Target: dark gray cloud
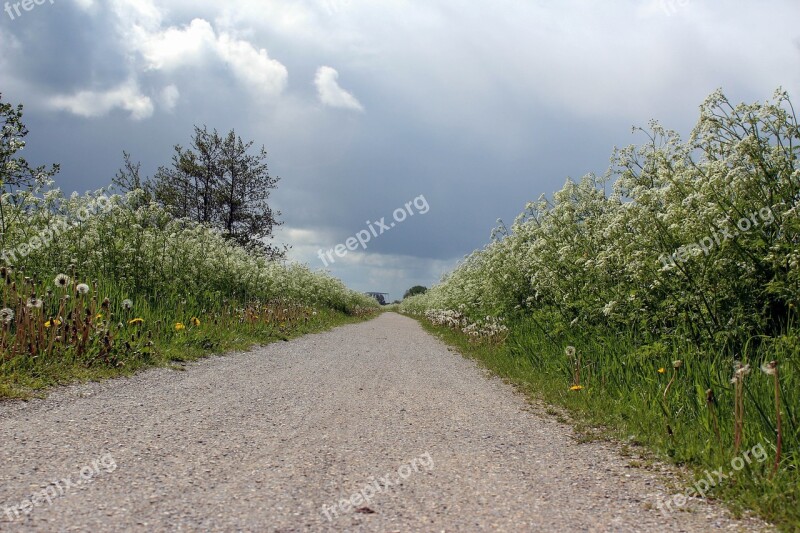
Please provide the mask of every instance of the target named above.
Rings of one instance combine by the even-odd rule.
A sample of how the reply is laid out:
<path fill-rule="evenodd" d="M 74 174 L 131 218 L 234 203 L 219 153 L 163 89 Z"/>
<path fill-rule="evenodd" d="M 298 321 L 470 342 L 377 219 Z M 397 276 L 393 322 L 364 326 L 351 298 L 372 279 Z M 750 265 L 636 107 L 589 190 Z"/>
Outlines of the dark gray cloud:
<path fill-rule="evenodd" d="M 766 99 L 779 84 L 795 95 L 800 85 L 797 21 L 800 9 L 793 0 L 720 6 L 707 1 L 631 0 L 610 5 L 574 0 L 554 4 L 500 0 L 484 7 L 447 0 L 432 2 L 345 0 L 278 2 L 274 0 L 236 0 L 225 3 L 191 0 L 74 0 L 44 4 L 14 20 L 0 13 L 0 88 L 5 100 L 25 103 L 31 132 L 26 155 L 35 162 L 62 162 L 63 171 L 57 182 L 67 191 L 106 186 L 121 162 L 121 150 L 129 150 L 148 174 L 169 161 L 174 143 L 187 143 L 194 124 L 229 130 L 268 148 L 271 171 L 282 178 L 273 200 L 287 222 L 278 237 L 294 245 L 293 257 L 322 268 L 316 250 L 331 247 L 421 194 L 429 201 L 430 212 L 412 218 L 328 268 L 356 289 L 389 291 L 393 299 L 414 283 L 431 284 L 459 258 L 486 243 L 498 217 L 510 224 L 528 201 L 559 188 L 566 178 L 605 172 L 613 146 L 643 141 L 629 130 L 654 118 L 686 134 L 695 122 L 698 106 L 711 91 L 722 86 L 733 101 Z"/>

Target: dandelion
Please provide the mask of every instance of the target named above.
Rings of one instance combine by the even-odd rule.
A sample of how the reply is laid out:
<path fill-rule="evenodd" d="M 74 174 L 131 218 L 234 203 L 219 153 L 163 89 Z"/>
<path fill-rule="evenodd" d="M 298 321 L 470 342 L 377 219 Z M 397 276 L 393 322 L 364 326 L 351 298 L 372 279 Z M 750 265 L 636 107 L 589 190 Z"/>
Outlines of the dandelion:
<path fill-rule="evenodd" d="M 659 374 L 663 374 L 666 373 L 666 369 L 664 367 L 660 367 L 657 371 Z"/>
<path fill-rule="evenodd" d="M 103 315 L 102 313 L 98 313 L 95 317 L 96 320 L 101 320 L 103 319 Z"/>
<path fill-rule="evenodd" d="M 89 285 L 85 284 L 86 283 L 81 283 L 76 286 L 76 290 L 79 295 L 87 295 L 90 289 Z"/>
<path fill-rule="evenodd" d="M 71 282 L 70 278 L 65 274 L 58 274 L 55 279 L 54 282 L 56 286 L 63 289 L 69 286 Z"/>
<path fill-rule="evenodd" d="M 670 380 L 665 388 L 663 395 L 664 400 L 666 401 L 667 395 L 673 384 L 677 376 L 677 371 L 683 364 L 681 360 L 674 360 L 673 363 L 673 374 Z"/>
<path fill-rule="evenodd" d="M 30 308 L 34 308 L 38 309 L 42 308 L 43 304 L 42 300 L 35 297 L 30 297 L 26 303 L 26 307 Z"/>
<path fill-rule="evenodd" d="M 570 391 L 578 391 L 583 390 L 584 387 L 580 385 L 574 385 L 570 387 Z"/>
<path fill-rule="evenodd" d="M 179 322 L 177 322 L 174 326 L 175 331 L 182 331 L 186 329 L 186 327 L 183 323 Z"/>
<path fill-rule="evenodd" d="M 133 306 L 133 302 L 129 299 L 124 299 L 121 304 L 123 309 L 127 311 L 131 310 Z"/>
<path fill-rule="evenodd" d="M 191 325 L 196 327 L 199 326 L 200 326 L 201 322 L 197 317 L 192 317 L 190 320 Z"/>
<path fill-rule="evenodd" d="M 573 364 L 573 385 L 580 385 L 581 380 L 580 375 L 581 365 L 581 361 L 576 349 L 574 346 L 567 346 L 565 350 L 565 354 L 570 358 Z"/>
<path fill-rule="evenodd" d="M 751 370 L 749 363 L 739 367 L 736 371 L 736 375 L 742 378 L 745 376 L 750 374 Z"/>
<path fill-rule="evenodd" d="M 139 325 L 143 323 L 145 321 L 141 318 L 134 318 L 128 321 L 129 326 L 130 325 Z"/>
<path fill-rule="evenodd" d="M 49 329 L 50 328 L 54 326 L 59 327 L 62 323 L 61 321 L 57 319 L 52 319 L 54 320 L 49 320 L 45 322 L 44 327 Z"/>
<path fill-rule="evenodd" d="M 0 321 L 7 324 L 11 322 L 14 318 L 15 314 L 13 310 L 9 308 L 0 309 Z"/>

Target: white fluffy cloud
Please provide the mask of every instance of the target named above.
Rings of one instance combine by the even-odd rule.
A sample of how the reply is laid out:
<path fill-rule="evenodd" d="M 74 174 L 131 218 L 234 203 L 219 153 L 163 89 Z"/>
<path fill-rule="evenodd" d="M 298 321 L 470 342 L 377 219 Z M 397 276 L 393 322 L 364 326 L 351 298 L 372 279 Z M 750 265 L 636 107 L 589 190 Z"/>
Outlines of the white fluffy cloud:
<path fill-rule="evenodd" d="M 181 66 L 198 64 L 205 60 L 215 47 L 217 37 L 210 23 L 201 19 L 193 19 L 189 25 L 183 28 L 171 27 L 161 31 L 152 32 L 142 27 L 136 27 L 139 37 L 135 46 L 144 58 L 147 69 L 158 70 L 171 70 Z"/>
<path fill-rule="evenodd" d="M 169 71 L 184 66 L 199 66 L 210 59 L 217 59 L 225 62 L 230 68 L 233 74 L 251 90 L 263 96 L 276 96 L 282 93 L 288 82 L 288 72 L 285 66 L 278 61 L 270 58 L 266 50 L 257 48 L 251 43 L 224 32 L 218 34 L 207 20 L 195 19 L 185 28 L 171 27 L 153 32 L 142 28 L 137 28 L 140 35 L 138 49 L 145 61 L 148 69 Z"/>
<path fill-rule="evenodd" d="M 141 93 L 139 88 L 135 81 L 127 81 L 121 85 L 105 91 L 86 90 L 77 92 L 71 95 L 58 95 L 50 99 L 49 105 L 54 109 L 67 111 L 79 116 L 90 118 L 104 115 L 115 109 L 121 109 L 129 112 L 132 120 L 141 120 L 152 116 L 154 108 L 152 100 L 147 96 Z"/>
<path fill-rule="evenodd" d="M 324 104 L 331 107 L 348 109 L 359 111 L 363 111 L 364 109 L 360 102 L 350 93 L 340 87 L 338 83 L 338 72 L 333 68 L 326 66 L 322 66 L 317 70 L 314 82 L 317 89 L 319 100 Z"/>
<path fill-rule="evenodd" d="M 257 49 L 248 42 L 236 39 L 224 33 L 219 36 L 217 43 L 217 53 L 232 69 L 237 78 L 262 94 L 268 96 L 280 94 L 286 88 L 288 77 L 288 72 L 285 66 L 279 62 L 269 57 L 265 49 Z"/>
<path fill-rule="evenodd" d="M 200 69 L 211 66 L 215 61 L 226 65 L 231 75 L 249 91 L 259 97 L 274 98 L 282 94 L 288 84 L 288 70 L 282 63 L 269 57 L 268 51 L 227 31 L 217 31 L 210 22 L 202 18 L 195 18 L 186 26 L 168 26 L 164 24 L 162 12 L 152 0 L 112 0 L 110 7 L 115 16 L 118 35 L 127 52 L 129 73 L 128 81 L 108 91 L 82 90 L 70 95 L 57 95 L 49 99 L 50 107 L 86 117 L 100 117 L 117 108 L 129 111 L 132 119 L 138 120 L 151 117 L 154 110 L 153 100 L 139 89 L 146 72 L 158 72 L 173 79 L 180 68 Z M 181 94 L 174 82 L 160 90 L 153 88 L 149 91 L 164 111 L 172 112 Z M 93 12 L 97 6 L 90 0 L 80 0 L 77 5 L 88 12 Z"/>

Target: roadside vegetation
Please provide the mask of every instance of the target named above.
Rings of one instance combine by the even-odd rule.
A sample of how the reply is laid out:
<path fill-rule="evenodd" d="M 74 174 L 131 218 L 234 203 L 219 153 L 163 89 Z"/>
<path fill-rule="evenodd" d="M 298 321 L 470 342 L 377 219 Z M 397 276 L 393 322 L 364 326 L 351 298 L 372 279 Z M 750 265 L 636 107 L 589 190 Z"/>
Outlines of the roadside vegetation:
<path fill-rule="evenodd" d="M 639 444 L 701 475 L 721 468 L 732 475 L 703 491 L 707 497 L 724 499 L 736 510 L 751 509 L 788 531 L 800 528 L 800 330 L 797 314 L 800 303 L 800 129 L 788 94 L 779 90 L 770 102 L 733 105 L 718 91 L 702 104 L 698 123 L 687 141 L 653 121 L 642 133 L 645 143 L 615 151 L 609 171 L 601 177 L 592 174 L 528 205 L 510 228 L 498 227 L 490 244 L 471 255 L 426 294 L 408 297 L 400 305 L 402 312 L 422 318 L 499 374 L 507 377 L 537 397 L 570 409 L 577 419 L 594 424 L 627 443 Z M 737 468 L 745 453 L 761 445 L 769 457 Z M 688 483 L 683 494 L 698 497 L 697 488 Z"/>
<path fill-rule="evenodd" d="M 302 265 L 285 263 L 282 251 L 267 244 L 276 217 L 266 204 L 266 189 L 275 185 L 266 172 L 263 149 L 254 159 L 245 153 L 250 146 L 231 134 L 225 137 L 197 128 L 194 145 L 198 154 L 180 149 L 171 172 L 164 168 L 154 182 L 143 181 L 127 155 L 115 189 L 101 189 L 81 195 L 65 195 L 53 181 L 59 167 L 33 167 L 21 156 L 27 131 L 22 121 L 22 107 L 0 102 L 0 189 L 0 243 L 2 247 L 0 270 L 0 398 L 24 397 L 53 384 L 125 374 L 148 366 L 188 360 L 206 354 L 283 339 L 371 315 L 378 311 L 375 300 L 350 290 L 339 281 Z M 255 198 L 249 193 L 256 189 L 262 190 Z"/>

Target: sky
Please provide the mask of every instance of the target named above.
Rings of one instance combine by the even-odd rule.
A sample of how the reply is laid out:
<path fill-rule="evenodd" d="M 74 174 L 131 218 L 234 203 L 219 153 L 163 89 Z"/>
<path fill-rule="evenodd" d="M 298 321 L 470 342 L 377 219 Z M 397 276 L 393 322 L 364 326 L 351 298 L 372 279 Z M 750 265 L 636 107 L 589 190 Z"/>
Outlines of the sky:
<path fill-rule="evenodd" d="M 127 150 L 148 176 L 170 161 L 175 144 L 189 145 L 194 125 L 235 133 L 267 149 L 270 173 L 281 178 L 270 205 L 283 213 L 275 242 L 291 245 L 290 259 L 330 272 L 355 290 L 389 293 L 389 300 L 398 299 L 413 285 L 431 286 L 465 256 L 486 244 L 499 218 L 509 225 L 527 202 L 559 189 L 567 179 L 606 171 L 614 147 L 644 142 L 644 135 L 631 130 L 654 119 L 686 136 L 697 121 L 700 103 L 718 87 L 735 103 L 767 100 L 779 86 L 800 100 L 800 3 L 795 0 L 649 0 L 589 1 L 495 0 L 488 2 L 385 0 L 159 0 L 14 0 L 0 14 L 0 91 L 5 102 L 23 103 L 29 134 L 23 155 L 34 164 L 61 163 L 56 183 L 64 192 L 93 190 L 109 185 Z"/>

